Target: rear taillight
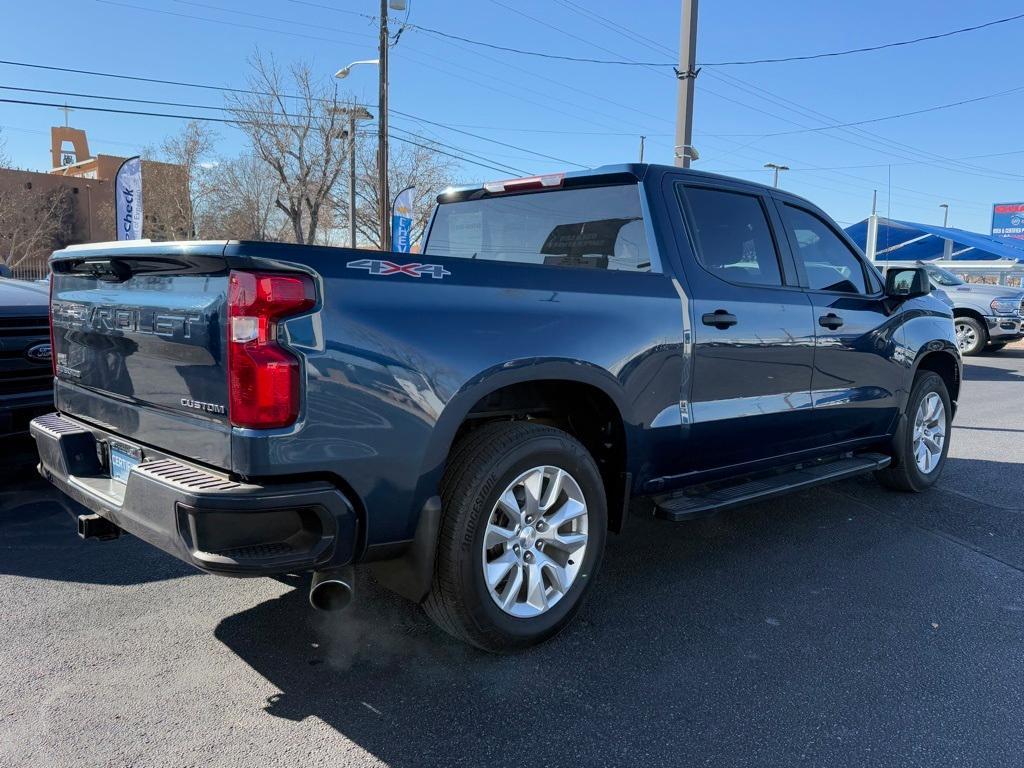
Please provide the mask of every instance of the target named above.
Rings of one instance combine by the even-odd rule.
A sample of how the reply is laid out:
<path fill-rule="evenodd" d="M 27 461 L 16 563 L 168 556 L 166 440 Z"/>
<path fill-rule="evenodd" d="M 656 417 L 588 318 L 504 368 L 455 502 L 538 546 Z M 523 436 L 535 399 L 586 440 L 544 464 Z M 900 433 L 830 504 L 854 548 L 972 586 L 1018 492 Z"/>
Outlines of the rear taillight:
<path fill-rule="evenodd" d="M 54 340 L 53 313 L 53 287 L 55 276 L 51 269 L 49 284 L 49 298 L 48 309 L 51 367 L 54 378 L 57 376 L 57 358 Z"/>
<path fill-rule="evenodd" d="M 298 416 L 300 396 L 300 367 L 297 358 L 277 343 L 277 321 L 311 309 L 315 303 L 315 290 L 312 280 L 305 275 L 273 274 L 232 271 L 229 278 L 228 301 L 229 328 L 228 335 L 229 419 L 234 426 L 260 429 L 284 427 L 294 423 Z"/>

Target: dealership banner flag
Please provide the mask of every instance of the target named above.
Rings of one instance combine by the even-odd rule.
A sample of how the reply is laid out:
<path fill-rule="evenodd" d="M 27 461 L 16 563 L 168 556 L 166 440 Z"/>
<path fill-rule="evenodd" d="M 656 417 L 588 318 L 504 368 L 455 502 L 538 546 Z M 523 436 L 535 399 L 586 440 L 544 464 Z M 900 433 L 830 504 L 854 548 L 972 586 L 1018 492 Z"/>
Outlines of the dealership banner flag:
<path fill-rule="evenodd" d="M 410 253 L 411 248 L 411 230 L 413 222 L 413 208 L 415 196 L 415 187 L 409 187 L 401 191 L 395 200 L 392 213 L 392 252 Z"/>
<path fill-rule="evenodd" d="M 141 158 L 137 156 L 125 160 L 118 169 L 115 178 L 115 195 L 117 234 L 117 240 L 142 239 L 143 208 L 142 193 Z"/>

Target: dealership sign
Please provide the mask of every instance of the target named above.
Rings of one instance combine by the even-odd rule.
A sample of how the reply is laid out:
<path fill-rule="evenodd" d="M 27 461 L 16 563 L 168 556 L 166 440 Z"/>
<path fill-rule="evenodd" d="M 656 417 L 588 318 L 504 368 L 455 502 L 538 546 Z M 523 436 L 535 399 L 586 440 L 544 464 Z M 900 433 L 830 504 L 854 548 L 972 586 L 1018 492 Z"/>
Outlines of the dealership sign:
<path fill-rule="evenodd" d="M 415 198 L 415 187 L 407 187 L 401 191 L 395 200 L 392 211 L 392 251 L 402 253 L 409 253 L 411 249 L 411 232 L 413 221 L 413 210 Z"/>
<path fill-rule="evenodd" d="M 1000 203 L 993 206 L 992 224 L 991 233 L 993 237 L 1020 240 L 1024 240 L 1024 202 L 1020 203 Z"/>

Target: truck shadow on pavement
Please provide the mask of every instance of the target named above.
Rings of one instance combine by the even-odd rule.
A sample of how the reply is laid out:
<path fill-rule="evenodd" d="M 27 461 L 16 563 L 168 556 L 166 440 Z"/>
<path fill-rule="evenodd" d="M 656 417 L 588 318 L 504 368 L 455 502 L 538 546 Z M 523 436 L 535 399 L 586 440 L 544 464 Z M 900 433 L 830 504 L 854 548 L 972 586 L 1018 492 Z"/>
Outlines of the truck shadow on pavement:
<path fill-rule="evenodd" d="M 964 598 L 986 580 L 965 566 L 960 548 L 888 513 L 889 499 L 910 505 L 912 497 L 887 493 L 865 478 L 676 526 L 649 518 L 632 517 L 624 535 L 610 539 L 603 570 L 575 624 L 554 640 L 527 652 L 504 657 L 488 655 L 454 641 L 431 624 L 420 610 L 361 577 L 355 606 L 346 614 L 317 614 L 308 607 L 305 579 L 294 578 L 295 589 L 220 622 L 215 636 L 281 692 L 258 704 L 270 715 L 297 721 L 314 716 L 390 766 L 544 764 L 580 763 L 594 765 L 769 764 L 779 755 L 801 754 L 810 764 L 856 764 L 873 745 L 884 751 L 901 742 L 919 760 L 926 752 L 940 761 L 961 750 L 950 730 L 937 727 L 949 714 L 949 691 L 958 690 L 957 711 L 987 710 L 991 686 L 1022 677 L 1010 639 L 1024 630 L 1024 603 L 1013 616 Z M 973 649 L 1007 641 L 1003 667 Z M 919 506 L 943 505 L 956 498 L 939 492 L 917 497 Z M 884 704 L 907 695 L 906 669 L 913 669 L 913 706 Z M 936 642 L 937 626 L 954 626 Z M 1008 733 L 985 736 L 1007 744 Z"/>
<path fill-rule="evenodd" d="M 1004 368 L 992 363 L 985 365 L 979 364 L 965 363 L 963 368 L 964 372 L 964 380 L 970 382 L 1004 382 L 1015 383 L 1024 382 L 1024 375 L 1014 368 Z"/>
<path fill-rule="evenodd" d="M 79 511 L 75 504 L 35 474 L 35 469 L 29 466 L 19 479 L 0 485 L 0 539 L 3 543 L 0 573 L 29 578 L 102 585 L 119 585 L 140 584 L 197 575 L 198 571 L 134 537 L 124 536 L 113 542 L 82 541 L 77 534 L 75 518 Z"/>

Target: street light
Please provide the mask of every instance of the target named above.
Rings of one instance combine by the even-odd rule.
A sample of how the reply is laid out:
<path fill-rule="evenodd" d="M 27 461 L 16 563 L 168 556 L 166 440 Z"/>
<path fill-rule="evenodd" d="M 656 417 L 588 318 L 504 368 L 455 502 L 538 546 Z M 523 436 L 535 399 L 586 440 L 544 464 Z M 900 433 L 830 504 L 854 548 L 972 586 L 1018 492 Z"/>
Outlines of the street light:
<path fill-rule="evenodd" d="M 350 162 L 349 175 L 349 216 L 350 236 L 349 240 L 350 248 L 356 249 L 356 163 L 356 123 L 360 120 L 373 120 L 373 115 L 362 106 L 348 107 L 338 108 L 337 112 L 345 116 L 348 121 L 348 130 Z"/>
<path fill-rule="evenodd" d="M 359 60 L 353 62 L 336 72 L 334 76 L 339 79 L 346 79 L 350 73 L 352 68 L 358 65 L 366 64 L 367 65 L 379 65 L 379 59 L 368 59 L 366 60 Z"/>
<path fill-rule="evenodd" d="M 353 67 L 363 64 L 379 66 L 379 87 L 378 106 L 379 110 L 378 129 L 378 179 L 379 237 L 381 250 L 390 250 L 390 212 L 387 208 L 389 198 L 388 181 L 388 120 L 387 93 L 388 89 L 387 70 L 387 0 L 382 0 L 380 54 L 380 58 L 355 61 L 335 73 L 336 79 L 345 79 Z"/>
<path fill-rule="evenodd" d="M 939 205 L 940 208 L 944 209 L 944 217 L 943 226 L 944 228 L 948 226 L 949 204 L 944 203 Z"/>
<path fill-rule="evenodd" d="M 774 172 L 773 186 L 777 188 L 779 185 L 779 171 L 787 171 L 791 169 L 788 166 L 771 163 L 767 163 L 763 166 L 767 169 L 772 169 Z"/>
<path fill-rule="evenodd" d="M 381 250 L 388 251 L 391 246 L 391 213 L 388 209 L 390 198 L 388 184 L 388 57 L 390 43 L 388 29 L 388 9 L 403 11 L 407 9 L 407 0 L 380 0 L 379 23 L 379 50 L 377 59 L 363 60 L 356 61 L 336 72 L 335 77 L 339 79 L 346 79 L 352 67 L 361 64 L 375 64 L 379 67 L 378 124 L 378 183 L 380 240 Z"/>

